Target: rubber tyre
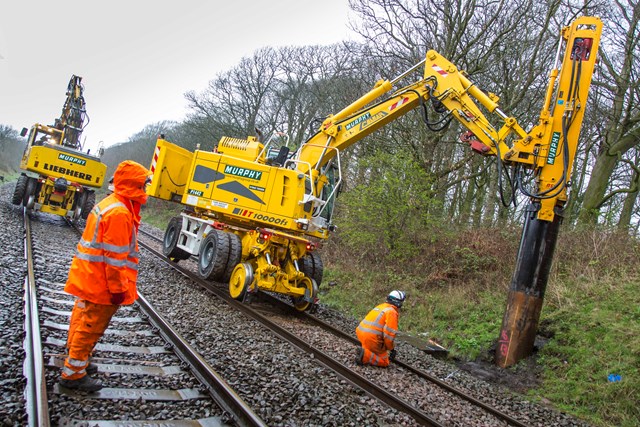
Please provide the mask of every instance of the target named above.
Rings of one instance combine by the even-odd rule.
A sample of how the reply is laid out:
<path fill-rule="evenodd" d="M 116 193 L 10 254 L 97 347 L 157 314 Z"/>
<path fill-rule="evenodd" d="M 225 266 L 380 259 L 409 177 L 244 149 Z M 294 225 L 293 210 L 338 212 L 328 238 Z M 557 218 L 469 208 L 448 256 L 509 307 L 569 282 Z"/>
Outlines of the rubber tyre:
<path fill-rule="evenodd" d="M 323 271 L 324 269 L 322 260 L 319 254 L 314 252 L 310 252 L 301 259 L 300 270 L 307 276 L 313 279 L 316 283 L 319 288 L 323 278 Z"/>
<path fill-rule="evenodd" d="M 170 221 L 165 232 L 162 245 L 163 254 L 172 261 L 176 262 L 190 258 L 190 253 L 177 247 L 179 237 L 182 226 L 182 217 L 173 217 Z"/>
<path fill-rule="evenodd" d="M 237 300 L 242 301 L 247 293 L 250 286 L 254 279 L 253 268 L 250 263 L 243 263 L 235 265 L 229 281 L 229 293 L 232 298 Z"/>
<path fill-rule="evenodd" d="M 85 220 L 88 218 L 89 214 L 93 208 L 95 204 L 95 198 L 96 200 L 95 193 L 92 191 L 87 191 L 86 195 L 84 198 L 81 213 L 81 218 Z"/>
<path fill-rule="evenodd" d="M 228 235 L 229 241 L 229 253 L 227 263 L 222 279 L 223 282 L 229 282 L 229 281 L 236 266 L 241 262 L 242 256 L 242 245 L 241 240 L 239 236 L 233 233 L 224 233 Z"/>
<path fill-rule="evenodd" d="M 16 183 L 13 194 L 12 199 L 12 203 L 15 205 L 20 206 L 23 202 L 27 185 L 29 178 L 25 175 L 20 175 Z"/>
<path fill-rule="evenodd" d="M 200 247 L 198 261 L 198 273 L 201 278 L 221 282 L 226 268 L 229 255 L 229 238 L 228 234 L 219 230 L 213 230 L 203 240 Z"/>

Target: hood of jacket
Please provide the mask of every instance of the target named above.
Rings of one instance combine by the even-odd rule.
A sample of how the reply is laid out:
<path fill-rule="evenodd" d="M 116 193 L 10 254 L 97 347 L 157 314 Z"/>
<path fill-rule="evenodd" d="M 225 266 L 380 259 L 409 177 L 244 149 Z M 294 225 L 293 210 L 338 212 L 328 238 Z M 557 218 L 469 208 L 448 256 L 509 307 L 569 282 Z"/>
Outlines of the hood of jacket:
<path fill-rule="evenodd" d="M 147 199 L 147 195 L 145 189 L 147 180 L 150 176 L 150 171 L 135 161 L 127 160 L 119 164 L 113 176 L 113 181 L 114 193 L 120 196 L 142 204 L 146 203 Z"/>

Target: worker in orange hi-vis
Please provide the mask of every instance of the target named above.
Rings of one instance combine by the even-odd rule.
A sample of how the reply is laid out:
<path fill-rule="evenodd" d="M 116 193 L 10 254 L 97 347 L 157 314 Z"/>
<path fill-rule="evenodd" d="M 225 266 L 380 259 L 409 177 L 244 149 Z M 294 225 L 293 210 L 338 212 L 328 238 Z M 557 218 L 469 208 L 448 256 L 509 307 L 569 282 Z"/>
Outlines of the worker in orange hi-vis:
<path fill-rule="evenodd" d="M 372 309 L 360 323 L 356 329 L 356 334 L 362 346 L 357 349 L 356 363 L 359 365 L 371 365 L 381 367 L 385 367 L 389 366 L 391 360 L 395 359 L 396 352 L 394 343 L 398 328 L 399 311 L 403 304 L 406 298 L 406 294 L 402 291 L 394 290 L 387 297 L 386 302 L 379 305 Z"/>
<path fill-rule="evenodd" d="M 140 164 L 128 160 L 118 164 L 113 179 L 113 192 L 95 205 L 88 217 L 84 231 L 71 265 L 65 291 L 77 297 L 72 312 L 67 342 L 68 356 L 65 361 L 59 385 L 66 388 L 88 391 L 96 391 L 102 388 L 101 382 L 89 376 L 97 373 L 97 367 L 89 363 L 89 359 L 97 342 L 103 335 L 119 305 L 131 305 L 138 297 L 136 286 L 139 258 L 137 239 L 141 206 L 147 202 L 146 186 L 150 183 L 150 172 Z"/>

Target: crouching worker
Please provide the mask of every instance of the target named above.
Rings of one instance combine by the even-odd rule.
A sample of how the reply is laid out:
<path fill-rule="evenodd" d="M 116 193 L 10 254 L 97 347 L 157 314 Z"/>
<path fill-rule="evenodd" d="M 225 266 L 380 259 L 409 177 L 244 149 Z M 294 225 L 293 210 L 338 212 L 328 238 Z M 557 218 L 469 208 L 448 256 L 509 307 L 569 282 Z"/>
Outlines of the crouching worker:
<path fill-rule="evenodd" d="M 102 383 L 89 375 L 97 373 L 97 367 L 88 362 L 95 346 L 106 330 L 112 317 L 120 305 L 130 305 L 138 298 L 136 286 L 139 258 L 137 235 L 140 222 L 140 207 L 148 201 L 145 188 L 149 181 L 150 172 L 138 163 L 131 161 L 124 161 L 118 165 L 113 178 L 114 192 L 95 205 L 88 217 L 83 235 L 77 246 L 77 252 L 72 261 L 65 291 L 77 297 L 72 311 L 67 343 L 68 354 L 63 367 L 60 383 L 65 388 L 96 392 L 102 388 Z"/>
<path fill-rule="evenodd" d="M 360 342 L 362 347 L 357 350 L 356 363 L 360 365 L 370 365 L 382 367 L 387 367 L 395 357 L 394 342 L 398 328 L 399 311 L 406 297 L 405 292 L 394 290 L 387 297 L 386 302 L 377 306 L 369 312 L 356 329 L 356 335 Z"/>

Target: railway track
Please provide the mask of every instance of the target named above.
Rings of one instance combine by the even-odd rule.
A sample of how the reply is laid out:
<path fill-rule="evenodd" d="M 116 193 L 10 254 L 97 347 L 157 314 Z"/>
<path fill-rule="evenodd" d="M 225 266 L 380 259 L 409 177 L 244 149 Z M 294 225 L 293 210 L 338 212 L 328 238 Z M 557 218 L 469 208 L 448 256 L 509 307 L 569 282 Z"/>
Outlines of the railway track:
<path fill-rule="evenodd" d="M 321 349 L 299 337 L 296 333 L 301 323 L 320 330 L 357 348 L 360 344 L 355 337 L 309 314 L 300 312 L 280 299 L 266 293 L 259 293 L 257 297 L 269 305 L 279 308 L 274 312 L 261 306 L 255 307 L 234 300 L 228 294 L 227 285 L 216 284 L 201 278 L 191 269 L 168 260 L 161 253 L 161 239 L 143 230 L 140 245 L 159 258 L 214 295 L 259 322 L 279 336 L 307 353 L 348 381 L 366 391 L 386 404 L 409 415 L 421 425 L 436 426 L 443 426 L 418 402 L 411 402 L 400 397 L 401 393 L 391 392 L 375 382 L 361 375 L 358 371 L 376 369 L 351 367 L 335 359 Z M 395 364 L 415 377 L 412 381 L 425 383 L 430 386 L 437 387 L 460 399 L 480 408 L 506 425 L 524 427 L 526 424 L 494 407 L 456 388 L 416 367 L 404 362 L 397 360 Z"/>
<path fill-rule="evenodd" d="M 140 240 L 150 246 L 142 249 L 139 288 L 145 299 L 162 314 L 166 321 L 234 391 L 266 425 L 401 426 L 422 425 L 477 426 L 529 425 L 534 426 L 587 425 L 546 408 L 537 406 L 471 378 L 409 346 L 401 345 L 401 361 L 386 369 L 356 366 L 354 360 L 353 319 L 346 320 L 323 306 L 312 316 L 301 314 L 278 301 L 269 301 L 267 294 L 247 305 L 229 299 L 226 285 L 209 283 L 207 288 L 187 272 L 196 265 L 189 261 L 178 264 L 186 271 L 171 270 L 166 266 L 174 263 L 152 256 L 152 249 L 160 249 L 157 240 L 141 233 Z M 204 424 L 179 424 L 185 420 L 197 423 L 235 424 L 233 416 L 212 398 L 198 398 L 175 401 L 152 400 L 142 396 L 132 399 L 99 399 L 85 395 L 79 397 L 64 394 L 56 384 L 60 370 L 55 366 L 64 355 L 65 326 L 71 306 L 64 295 L 53 291 L 64 282 L 78 237 L 59 218 L 36 214 L 34 275 L 40 310 L 42 326 L 43 386 L 34 390 L 44 389 L 51 425 L 200 425 Z M 121 353 L 110 351 L 118 347 L 154 347 L 169 350 L 159 330 L 142 314 L 122 308 L 116 315 L 128 321 L 112 323 L 112 328 L 123 332 L 107 333 L 101 342 L 109 346 L 94 355 L 97 365 L 120 365 L 130 358 L 139 359 L 142 366 L 150 368 L 173 367 L 184 372 L 175 376 L 117 372 L 115 368 L 104 367 L 98 374 L 107 388 L 192 390 L 204 396 L 210 391 L 175 353 Z M 421 375 L 421 371 L 448 385 L 455 385 L 472 399 L 464 400 L 454 391 L 443 390 Z M 25 394 L 24 421 L 12 425 L 24 425 L 37 419 L 37 411 Z M 496 408 L 504 417 L 486 410 L 483 405 Z M 256 314 L 245 313 L 242 308 L 255 309 Z M 27 385 L 37 385 L 36 379 L 30 379 Z M 143 227 L 161 236 L 159 230 Z M 473 402 L 473 395 L 480 403 Z"/>
<path fill-rule="evenodd" d="M 266 425 L 207 362 L 199 355 L 142 295 L 133 307 L 120 307 L 102 341 L 97 345 L 92 361 L 98 368 L 98 375 L 107 386 L 98 392 L 86 393 L 66 389 L 55 383 L 64 362 L 66 334 L 73 301 L 71 296 L 63 292 L 64 283 L 45 280 L 37 267 L 47 262 L 47 254 L 37 249 L 37 238 L 33 238 L 30 216 L 24 215 L 25 244 L 28 272 L 25 282 L 25 346 L 26 358 L 24 369 L 27 384 L 26 403 L 29 425 L 38 426 L 58 425 L 63 426 L 89 425 L 94 426 L 110 426 L 127 419 L 126 425 L 146 425 L 218 426 L 223 425 L 262 426 Z M 97 405 L 102 413 L 111 415 L 97 417 L 93 410 Z M 137 410 L 130 402 L 145 402 Z M 172 413 L 184 416 L 167 418 Z"/>

